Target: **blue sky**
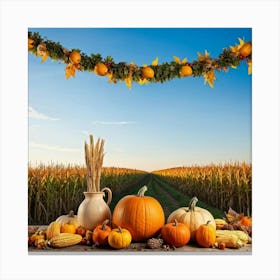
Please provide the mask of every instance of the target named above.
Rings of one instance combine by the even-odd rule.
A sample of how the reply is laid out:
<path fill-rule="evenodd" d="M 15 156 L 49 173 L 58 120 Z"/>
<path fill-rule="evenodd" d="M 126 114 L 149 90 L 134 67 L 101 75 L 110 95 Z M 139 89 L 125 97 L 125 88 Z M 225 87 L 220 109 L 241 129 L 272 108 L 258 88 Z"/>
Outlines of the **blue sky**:
<path fill-rule="evenodd" d="M 213 89 L 204 84 L 203 78 L 193 77 L 177 79 L 164 83 L 144 85 L 133 84 L 132 89 L 128 89 L 124 83 L 110 84 L 107 79 L 88 72 L 77 72 L 75 78 L 65 79 L 64 65 L 48 59 L 44 64 L 39 57 L 28 54 L 29 148 L 29 159 L 31 163 L 48 163 L 52 162 L 78 164 L 84 164 L 83 145 L 89 134 L 105 139 L 105 154 L 104 165 L 142 169 L 148 171 L 171 167 L 186 165 L 243 161 L 251 162 L 251 146 L 252 76 L 247 74 L 247 66 L 244 61 L 238 69 L 230 69 L 228 73 L 216 72 L 217 79 Z M 104 57 L 111 55 L 116 62 L 133 62 L 139 65 L 150 64 L 157 56 L 160 63 L 172 61 L 174 55 L 182 58 L 187 57 L 189 62 L 197 58 L 197 52 L 209 51 L 211 57 L 216 57 L 221 53 L 223 48 L 238 43 L 238 36 L 246 41 L 251 40 L 251 28 L 203 29 L 194 28 L 146 29 L 101 29 L 83 29 L 31 28 L 30 31 L 38 31 L 41 36 L 60 43 L 69 49 L 76 48 L 87 54 L 99 53 Z"/>

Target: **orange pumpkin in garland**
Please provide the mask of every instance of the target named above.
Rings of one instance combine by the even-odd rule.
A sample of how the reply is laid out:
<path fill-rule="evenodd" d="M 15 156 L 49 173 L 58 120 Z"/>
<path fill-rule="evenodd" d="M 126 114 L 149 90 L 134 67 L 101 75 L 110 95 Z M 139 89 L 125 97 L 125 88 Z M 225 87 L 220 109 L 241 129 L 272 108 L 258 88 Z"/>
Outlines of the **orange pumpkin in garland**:
<path fill-rule="evenodd" d="M 147 186 L 144 186 L 139 190 L 137 195 L 128 195 L 122 198 L 117 204 L 113 212 L 112 221 L 113 227 L 117 227 L 119 226 L 126 229 L 131 233 L 133 241 L 145 241 L 159 233 L 165 221 L 165 218 L 163 209 L 159 202 L 155 198 L 148 196 L 144 196 L 144 194 L 147 190 Z"/>

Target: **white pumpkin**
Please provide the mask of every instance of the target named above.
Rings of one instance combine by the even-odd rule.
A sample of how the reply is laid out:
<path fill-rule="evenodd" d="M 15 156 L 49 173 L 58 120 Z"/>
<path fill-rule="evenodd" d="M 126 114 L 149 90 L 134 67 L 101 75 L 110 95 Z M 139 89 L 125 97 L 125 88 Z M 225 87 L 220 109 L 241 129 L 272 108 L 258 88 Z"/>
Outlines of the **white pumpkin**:
<path fill-rule="evenodd" d="M 197 197 L 193 197 L 190 202 L 188 207 L 182 207 L 172 212 L 169 216 L 167 220 L 167 224 L 172 222 L 176 219 L 178 222 L 186 224 L 189 227 L 191 235 L 191 241 L 196 241 L 195 237 L 196 231 L 199 227 L 201 225 L 205 224 L 209 221 L 213 226 L 216 230 L 216 224 L 214 218 L 211 213 L 207 210 L 203 208 L 195 206 L 198 201 Z"/>
<path fill-rule="evenodd" d="M 72 210 L 71 209 L 68 215 L 63 215 L 57 218 L 56 221 L 57 222 L 58 222 L 62 225 L 66 223 L 69 223 L 70 222 L 74 224 L 76 228 L 79 226 L 78 222 L 77 215 L 74 215 L 74 211 Z"/>

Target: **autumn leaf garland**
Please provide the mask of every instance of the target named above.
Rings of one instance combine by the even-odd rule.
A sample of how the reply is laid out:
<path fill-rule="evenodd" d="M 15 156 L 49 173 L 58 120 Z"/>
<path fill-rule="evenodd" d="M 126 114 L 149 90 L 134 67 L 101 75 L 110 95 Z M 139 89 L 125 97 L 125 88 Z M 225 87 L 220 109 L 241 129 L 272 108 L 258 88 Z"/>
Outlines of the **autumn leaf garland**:
<path fill-rule="evenodd" d="M 252 74 L 252 46 L 251 42 L 246 42 L 242 39 L 238 38 L 238 43 L 234 46 L 228 48 L 224 48 L 218 58 L 211 58 L 210 54 L 206 49 L 204 53 L 197 52 L 199 58 L 189 63 L 186 58 L 181 59 L 176 56 L 173 56 L 174 61 L 167 63 L 158 64 L 159 60 L 157 57 L 150 65 L 139 66 L 132 62 L 128 63 L 124 62 L 115 63 L 112 57 L 108 56 L 104 58 L 99 54 L 90 54 L 89 56 L 76 49 L 70 51 L 62 46 L 59 42 L 55 42 L 42 38 L 38 32 L 28 32 L 28 51 L 37 56 L 40 56 L 42 62 L 46 61 L 49 56 L 52 59 L 66 64 L 65 71 L 66 78 L 75 77 L 75 70 L 92 72 L 100 76 L 106 76 L 109 82 L 114 83 L 121 81 L 125 83 L 128 88 L 132 87 L 133 81 L 141 85 L 156 82 L 166 82 L 175 78 L 181 78 L 190 76 L 197 77 L 204 77 L 204 83 L 209 85 L 212 89 L 214 86 L 214 81 L 216 80 L 215 71 L 221 71 L 226 72 L 231 68 L 237 68 L 244 59 L 248 66 L 248 74 Z M 76 59 L 73 59 L 74 55 Z"/>

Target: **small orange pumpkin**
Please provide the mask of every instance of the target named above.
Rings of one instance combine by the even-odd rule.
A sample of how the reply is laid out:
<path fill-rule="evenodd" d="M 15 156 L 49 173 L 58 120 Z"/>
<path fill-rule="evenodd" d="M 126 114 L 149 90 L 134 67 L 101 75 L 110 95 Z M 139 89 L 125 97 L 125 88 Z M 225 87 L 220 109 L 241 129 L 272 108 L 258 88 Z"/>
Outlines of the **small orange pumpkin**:
<path fill-rule="evenodd" d="M 196 232 L 196 240 L 199 245 L 203 247 L 209 248 L 209 247 L 213 246 L 216 240 L 216 230 L 210 222 L 211 221 L 207 221 L 207 223 L 199 226 L 199 227 Z"/>
<path fill-rule="evenodd" d="M 94 230 L 92 235 L 92 239 L 95 244 L 95 245 L 100 246 L 108 245 L 108 238 L 109 234 L 111 231 L 111 227 L 107 225 L 109 223 L 109 219 L 106 219 L 103 223 L 102 225 L 98 225 Z"/>
<path fill-rule="evenodd" d="M 144 241 L 154 236 L 159 233 L 165 221 L 165 218 L 163 209 L 159 202 L 155 198 L 148 196 L 143 196 L 147 189 L 146 185 L 139 190 L 137 195 L 128 195 L 122 198 L 117 204 L 113 212 L 112 219 L 112 224 L 114 228 L 119 226 L 128 230 L 131 234 L 134 241 Z"/>
<path fill-rule="evenodd" d="M 75 234 L 76 232 L 76 227 L 74 223 L 70 221 L 69 222 L 62 225 L 61 226 L 61 233 L 70 233 Z"/>
<path fill-rule="evenodd" d="M 181 247 L 185 245 L 189 242 L 190 238 L 190 232 L 189 227 L 182 223 L 178 223 L 176 219 L 175 218 L 174 223 L 169 223 L 163 226 L 161 230 L 161 234 L 164 241 L 168 244 L 177 247 Z"/>
<path fill-rule="evenodd" d="M 246 216 L 245 216 L 241 218 L 240 223 L 245 226 L 252 226 L 252 219 L 250 217 Z"/>

